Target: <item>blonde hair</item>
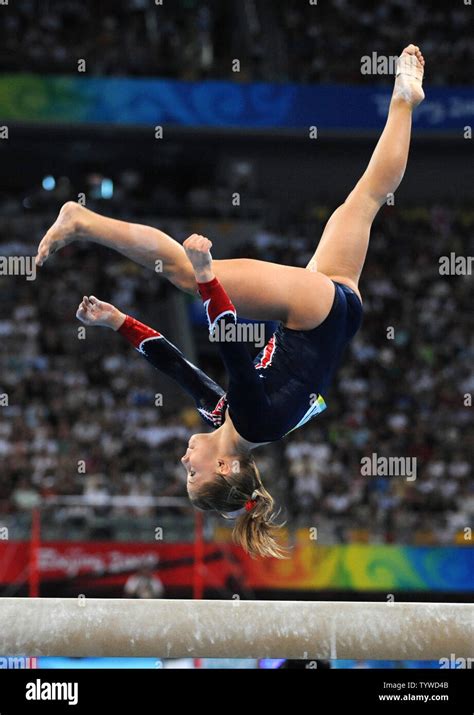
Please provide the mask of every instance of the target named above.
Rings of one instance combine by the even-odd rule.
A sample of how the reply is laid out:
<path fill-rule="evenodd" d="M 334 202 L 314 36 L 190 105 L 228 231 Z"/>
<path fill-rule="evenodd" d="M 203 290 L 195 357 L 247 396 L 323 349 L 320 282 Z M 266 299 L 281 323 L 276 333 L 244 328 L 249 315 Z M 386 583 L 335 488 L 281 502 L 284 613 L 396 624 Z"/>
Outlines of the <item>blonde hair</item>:
<path fill-rule="evenodd" d="M 233 533 L 233 541 L 239 545 L 252 557 L 271 557 L 281 559 L 289 558 L 289 549 L 279 544 L 276 539 L 277 532 L 284 524 L 275 523 L 278 513 L 275 509 L 274 499 L 263 485 L 257 466 L 252 456 L 239 457 L 239 470 L 225 477 L 216 473 L 216 479 L 211 482 L 206 482 L 191 500 L 194 506 L 202 510 L 215 510 L 225 518 L 236 518 Z M 246 510 L 233 517 L 228 515 L 242 509 Z"/>

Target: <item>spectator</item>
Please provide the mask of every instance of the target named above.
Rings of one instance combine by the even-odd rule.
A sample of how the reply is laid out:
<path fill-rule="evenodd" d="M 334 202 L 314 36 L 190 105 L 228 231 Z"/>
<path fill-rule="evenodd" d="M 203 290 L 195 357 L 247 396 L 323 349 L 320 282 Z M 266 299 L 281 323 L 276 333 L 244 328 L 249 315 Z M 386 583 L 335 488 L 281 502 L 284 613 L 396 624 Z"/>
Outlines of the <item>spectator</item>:
<path fill-rule="evenodd" d="M 162 581 L 153 572 L 149 566 L 143 566 L 138 572 L 130 576 L 127 580 L 124 587 L 124 597 L 131 598 L 147 599 L 156 598 L 162 598 L 164 594 L 164 587 Z"/>

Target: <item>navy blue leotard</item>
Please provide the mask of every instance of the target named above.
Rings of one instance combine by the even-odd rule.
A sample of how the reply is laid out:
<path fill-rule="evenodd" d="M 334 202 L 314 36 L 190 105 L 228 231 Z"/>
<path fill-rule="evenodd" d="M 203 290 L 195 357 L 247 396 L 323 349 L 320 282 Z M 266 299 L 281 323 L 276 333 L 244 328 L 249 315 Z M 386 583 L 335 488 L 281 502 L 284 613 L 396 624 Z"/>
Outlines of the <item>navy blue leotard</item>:
<path fill-rule="evenodd" d="M 227 392 L 193 364 L 160 333 L 128 316 L 119 330 L 152 365 L 176 381 L 194 399 L 200 415 L 207 424 L 215 428 L 222 425 L 227 410 L 238 433 L 245 439 L 254 443 L 277 441 L 326 409 L 325 398 L 335 371 L 340 362 L 344 349 L 359 328 L 362 320 L 362 305 L 356 294 L 344 284 L 335 283 L 335 297 L 330 313 L 322 324 L 314 329 L 306 331 L 291 330 L 280 324 L 270 340 L 253 361 L 244 342 L 224 340 L 216 341 L 228 375 L 228 387 Z M 237 321 L 236 309 L 216 277 L 212 282 L 197 285 L 205 306 L 211 334 L 219 327 L 218 335 L 226 335 L 226 325 Z"/>

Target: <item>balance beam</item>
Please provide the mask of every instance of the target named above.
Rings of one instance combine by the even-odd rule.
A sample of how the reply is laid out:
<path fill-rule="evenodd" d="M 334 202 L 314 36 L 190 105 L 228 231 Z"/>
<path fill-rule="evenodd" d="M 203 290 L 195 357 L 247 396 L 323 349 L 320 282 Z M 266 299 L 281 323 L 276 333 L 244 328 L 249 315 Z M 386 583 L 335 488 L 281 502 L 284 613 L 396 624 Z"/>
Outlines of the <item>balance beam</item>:
<path fill-rule="evenodd" d="M 439 603 L 333 602 L 278 601 L 97 599 L 80 597 L 76 599 L 56 598 L 0 598 L 0 654 L 4 656 L 136 657 L 179 658 L 185 657 L 252 658 L 435 660 L 451 656 L 466 658 L 474 656 L 474 606 L 469 604 Z"/>

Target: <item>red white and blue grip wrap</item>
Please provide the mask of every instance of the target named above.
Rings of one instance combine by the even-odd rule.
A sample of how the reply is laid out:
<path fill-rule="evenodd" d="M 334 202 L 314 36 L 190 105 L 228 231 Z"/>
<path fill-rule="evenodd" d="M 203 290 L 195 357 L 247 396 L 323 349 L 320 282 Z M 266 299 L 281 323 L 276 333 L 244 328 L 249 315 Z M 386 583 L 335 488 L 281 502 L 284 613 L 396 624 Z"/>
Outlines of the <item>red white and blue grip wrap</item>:
<path fill-rule="evenodd" d="M 236 310 L 229 297 L 223 287 L 216 277 L 212 280 L 205 283 L 198 283 L 198 288 L 204 304 L 208 321 L 210 334 L 213 333 L 218 320 L 227 315 L 232 316 L 235 323 L 237 320 Z"/>

